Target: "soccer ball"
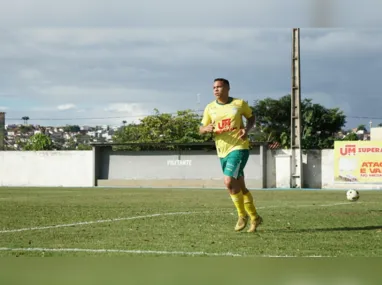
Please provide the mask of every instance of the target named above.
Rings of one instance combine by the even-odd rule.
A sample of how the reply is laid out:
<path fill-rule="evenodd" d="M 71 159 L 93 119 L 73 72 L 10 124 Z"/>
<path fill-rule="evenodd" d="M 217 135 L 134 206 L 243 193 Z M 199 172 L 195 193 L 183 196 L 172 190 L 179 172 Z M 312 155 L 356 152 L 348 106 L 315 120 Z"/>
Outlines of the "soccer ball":
<path fill-rule="evenodd" d="M 360 196 L 358 191 L 356 190 L 351 189 L 347 191 L 346 194 L 347 200 L 352 201 L 356 201 L 358 200 Z"/>

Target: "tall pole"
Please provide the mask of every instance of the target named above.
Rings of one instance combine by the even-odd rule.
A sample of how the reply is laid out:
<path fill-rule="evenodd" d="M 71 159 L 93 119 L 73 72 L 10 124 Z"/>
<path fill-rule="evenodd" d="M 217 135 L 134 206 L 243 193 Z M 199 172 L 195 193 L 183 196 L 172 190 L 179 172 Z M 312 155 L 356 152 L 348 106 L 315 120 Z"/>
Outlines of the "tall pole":
<path fill-rule="evenodd" d="M 300 55 L 300 28 L 293 28 L 292 39 L 292 79 L 291 102 L 291 149 L 292 153 L 291 166 L 291 186 L 294 188 L 303 188 L 303 179 L 301 139 L 301 98 Z"/>
<path fill-rule="evenodd" d="M 4 150 L 5 134 L 5 114 L 4 112 L 0 112 L 0 150 Z"/>

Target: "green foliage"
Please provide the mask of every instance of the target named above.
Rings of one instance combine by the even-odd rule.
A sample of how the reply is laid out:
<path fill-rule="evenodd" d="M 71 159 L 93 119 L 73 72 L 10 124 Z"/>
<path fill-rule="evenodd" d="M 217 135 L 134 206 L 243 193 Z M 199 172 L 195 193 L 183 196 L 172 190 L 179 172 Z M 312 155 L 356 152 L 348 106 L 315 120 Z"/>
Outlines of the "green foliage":
<path fill-rule="evenodd" d="M 337 108 L 328 109 L 321 105 L 312 103 L 312 99 L 305 99 L 301 101 L 302 129 L 302 149 L 315 149 L 332 148 L 334 144 L 335 134 L 339 132 L 346 122 L 344 113 Z M 291 96 L 287 95 L 277 99 L 268 98 L 261 100 L 255 101 L 253 108 L 255 114 L 257 118 L 256 127 L 269 141 L 276 141 L 280 143 L 283 148 L 290 148 L 291 124 Z"/>
<path fill-rule="evenodd" d="M 319 104 L 313 104 L 310 99 L 304 99 L 302 106 L 302 122 L 303 126 L 302 130 L 302 145 L 304 149 L 316 149 L 333 148 L 334 146 L 335 136 L 346 123 L 346 117 L 339 108 L 328 109 Z"/>
<path fill-rule="evenodd" d="M 341 140 L 346 141 L 355 141 L 359 140 L 359 139 L 356 133 L 352 132 L 349 133 Z"/>
<path fill-rule="evenodd" d="M 201 116 L 189 110 L 178 111 L 176 115 L 174 116 L 170 114 L 162 113 L 162 114 L 155 108 L 155 114 L 141 119 L 139 124 L 130 124 L 123 127 L 113 135 L 113 141 L 116 143 L 160 143 L 169 144 L 169 148 L 171 143 L 190 143 L 205 142 L 212 138 L 208 136 L 200 135 L 198 131 L 201 118 Z M 142 147 L 122 146 L 124 147 L 116 147 L 119 149 L 142 150 Z"/>
<path fill-rule="evenodd" d="M 80 143 L 79 143 L 77 147 L 77 150 L 91 150 L 92 148 L 92 146 L 86 144 Z"/>
<path fill-rule="evenodd" d="M 55 147 L 54 146 L 50 138 L 46 135 L 41 133 L 34 134 L 36 135 L 31 136 L 26 144 L 23 149 L 26 150 L 40 151 L 43 150 L 51 150 Z"/>
<path fill-rule="evenodd" d="M 277 100 L 270 98 L 266 98 L 262 100 L 258 100 L 254 102 L 253 110 L 256 117 L 256 129 L 263 135 L 257 138 L 261 141 L 277 141 L 281 143 L 282 137 L 290 136 L 282 133 L 290 132 L 290 96 L 285 96 Z"/>
<path fill-rule="evenodd" d="M 62 129 L 66 132 L 80 132 L 80 126 L 76 125 L 68 125 L 66 126 Z"/>
<path fill-rule="evenodd" d="M 362 124 L 358 126 L 356 130 L 358 131 L 356 132 L 360 131 L 364 131 L 366 134 L 368 131 L 365 125 L 363 124 Z"/>
<path fill-rule="evenodd" d="M 26 134 L 34 130 L 33 126 L 29 125 L 22 125 L 19 127 L 19 131 L 23 134 Z"/>
<path fill-rule="evenodd" d="M 27 123 L 30 118 L 28 116 L 24 116 L 21 118 L 24 122 L 24 124 L 28 124 Z"/>

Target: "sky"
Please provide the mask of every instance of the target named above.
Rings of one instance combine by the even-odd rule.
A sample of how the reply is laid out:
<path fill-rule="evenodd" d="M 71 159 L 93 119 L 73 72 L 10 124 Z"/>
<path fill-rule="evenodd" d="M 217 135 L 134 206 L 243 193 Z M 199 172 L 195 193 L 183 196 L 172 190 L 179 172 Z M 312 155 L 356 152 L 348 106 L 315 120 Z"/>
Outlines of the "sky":
<path fill-rule="evenodd" d="M 192 1 L 184 2 L 172 0 L 153 1 L 95 0 L 58 1 L 36 0 L 13 0 L 0 3 L 0 111 L 6 112 L 6 124 L 20 124 L 22 116 L 28 116 L 30 124 L 58 126 L 71 125 L 121 125 L 124 119 L 129 123 L 151 114 L 155 108 L 162 112 L 174 112 L 187 109 L 200 110 L 213 99 L 212 86 L 215 77 L 225 77 L 231 82 L 231 96 L 246 99 L 249 103 L 269 97 L 277 99 L 291 92 L 291 65 L 292 27 L 301 27 L 301 86 L 302 98 L 308 98 L 328 108 L 339 107 L 347 116 L 347 127 L 351 128 L 372 121 L 373 126 L 382 123 L 382 79 L 382 1 L 324 0 L 255 1 L 244 0 L 230 1 Z"/>

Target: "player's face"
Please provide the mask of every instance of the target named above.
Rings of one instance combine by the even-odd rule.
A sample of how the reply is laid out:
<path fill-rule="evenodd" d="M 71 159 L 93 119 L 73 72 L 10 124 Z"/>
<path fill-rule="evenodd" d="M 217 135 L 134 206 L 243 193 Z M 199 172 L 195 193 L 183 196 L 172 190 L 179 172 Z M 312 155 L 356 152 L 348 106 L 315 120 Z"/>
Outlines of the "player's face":
<path fill-rule="evenodd" d="M 214 94 L 217 99 L 226 99 L 227 96 L 228 98 L 228 87 L 224 85 L 224 83 L 220 81 L 215 81 L 213 87 Z"/>

